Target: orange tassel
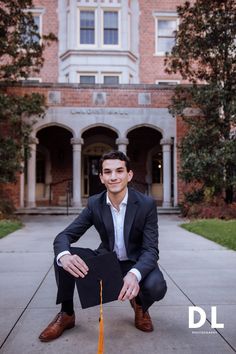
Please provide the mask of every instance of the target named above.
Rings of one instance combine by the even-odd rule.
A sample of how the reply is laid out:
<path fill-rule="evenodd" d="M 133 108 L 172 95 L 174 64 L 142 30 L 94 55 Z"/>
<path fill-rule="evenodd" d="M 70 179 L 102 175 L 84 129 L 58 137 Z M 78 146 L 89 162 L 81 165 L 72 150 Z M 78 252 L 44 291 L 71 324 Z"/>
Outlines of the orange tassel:
<path fill-rule="evenodd" d="M 98 349 L 97 354 L 103 354 L 104 352 L 104 330 L 103 313 L 103 307 L 102 303 L 103 299 L 102 295 L 103 289 L 102 280 L 100 280 L 100 310 L 99 327 L 99 332 L 98 345 Z"/>

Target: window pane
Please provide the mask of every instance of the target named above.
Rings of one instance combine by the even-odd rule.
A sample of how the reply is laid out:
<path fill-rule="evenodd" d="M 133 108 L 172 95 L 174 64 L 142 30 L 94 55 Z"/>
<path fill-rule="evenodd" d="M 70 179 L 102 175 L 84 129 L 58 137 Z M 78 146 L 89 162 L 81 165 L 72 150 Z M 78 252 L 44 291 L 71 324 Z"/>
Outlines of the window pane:
<path fill-rule="evenodd" d="M 159 38 L 158 41 L 158 52 L 170 52 L 175 43 L 175 39 L 173 38 Z"/>
<path fill-rule="evenodd" d="M 34 31 L 40 34 L 40 16 L 36 15 L 33 16 L 34 22 L 34 23 L 37 27 L 38 28 Z M 34 35 L 36 36 L 33 36 L 33 40 L 34 42 L 39 43 L 40 40 L 38 36 Z"/>
<path fill-rule="evenodd" d="M 170 52 L 172 48 L 175 44 L 175 33 L 174 33 L 177 29 L 177 21 L 175 20 L 158 20 L 158 36 L 157 41 L 158 39 L 157 48 L 158 52 Z"/>
<path fill-rule="evenodd" d="M 22 41 L 24 44 L 35 43 L 39 43 L 40 41 L 40 37 L 34 33 L 38 33 L 40 36 L 40 27 L 39 29 L 40 23 L 40 16 L 38 15 L 33 15 L 33 21 L 35 26 L 37 26 L 37 28 L 35 28 L 31 25 L 27 24 L 23 17 L 22 21 L 22 25 L 25 31 L 25 32 L 21 37 Z"/>
<path fill-rule="evenodd" d="M 105 30 L 104 28 L 104 44 L 118 44 L 118 30 Z"/>
<path fill-rule="evenodd" d="M 80 14 L 80 43 L 83 44 L 94 44 L 95 42 L 95 16 L 94 11 L 81 11 Z"/>
<path fill-rule="evenodd" d="M 165 81 L 167 82 L 163 81 L 159 81 L 157 84 L 161 86 L 166 86 L 166 85 L 170 86 L 174 86 L 178 84 L 178 82 L 176 81 Z"/>
<path fill-rule="evenodd" d="M 108 11 L 104 12 L 104 44 L 113 45 L 119 44 L 118 43 L 118 12 L 111 11 Z"/>
<path fill-rule="evenodd" d="M 83 44 L 93 44 L 95 43 L 94 30 L 90 30 L 86 29 L 88 30 L 81 29 L 80 32 L 80 43 Z"/>
<path fill-rule="evenodd" d="M 177 28 L 177 24 L 176 20 L 158 20 L 158 36 L 169 36 L 173 37 L 174 36 L 174 32 Z"/>
<path fill-rule="evenodd" d="M 95 84 L 95 76 L 90 75 L 92 76 L 86 75 L 81 75 L 80 78 L 80 83 L 83 84 Z"/>
<path fill-rule="evenodd" d="M 118 13 L 116 12 L 115 12 L 108 11 L 104 12 L 104 28 L 118 29 Z"/>
<path fill-rule="evenodd" d="M 104 84 L 116 85 L 119 84 L 119 76 L 104 76 Z"/>

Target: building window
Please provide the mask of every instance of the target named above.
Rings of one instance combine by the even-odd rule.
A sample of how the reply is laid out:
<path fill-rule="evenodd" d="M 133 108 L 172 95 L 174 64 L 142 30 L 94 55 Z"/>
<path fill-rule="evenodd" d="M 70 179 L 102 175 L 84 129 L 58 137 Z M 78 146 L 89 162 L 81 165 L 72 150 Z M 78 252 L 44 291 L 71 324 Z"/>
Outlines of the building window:
<path fill-rule="evenodd" d="M 108 75 L 104 75 L 104 84 L 111 85 L 118 85 L 119 83 L 119 76 Z"/>
<path fill-rule="evenodd" d="M 79 83 L 82 84 L 94 84 L 96 83 L 96 79 L 95 75 L 79 75 Z"/>
<path fill-rule="evenodd" d="M 104 45 L 118 45 L 119 40 L 118 37 L 118 12 L 116 11 L 104 11 L 104 21 L 103 26 L 104 24 L 103 33 L 103 37 Z"/>
<path fill-rule="evenodd" d="M 171 52 L 172 48 L 175 44 L 175 32 L 177 29 L 177 18 L 157 18 L 156 21 L 156 54 L 159 55 L 163 55 L 167 52 Z"/>
<path fill-rule="evenodd" d="M 41 14 L 36 13 L 32 13 L 33 21 L 33 25 L 31 26 L 27 25 L 25 34 L 23 35 L 22 36 L 22 40 L 24 44 L 30 43 L 34 42 L 33 43 L 41 44 L 40 43 L 42 32 L 42 18 Z M 36 34 L 33 34 L 34 33 Z"/>
<path fill-rule="evenodd" d="M 36 26 L 37 26 L 36 32 L 40 35 L 41 35 L 41 17 L 42 16 L 33 14 L 34 24 Z M 33 41 L 39 43 L 40 39 L 39 37 L 35 35 L 34 37 L 33 35 Z"/>
<path fill-rule="evenodd" d="M 80 11 L 80 44 L 95 44 L 95 12 L 93 11 Z"/>
<path fill-rule="evenodd" d="M 180 81 L 178 80 L 157 80 L 156 83 L 157 84 L 161 86 L 174 86 L 180 84 Z"/>

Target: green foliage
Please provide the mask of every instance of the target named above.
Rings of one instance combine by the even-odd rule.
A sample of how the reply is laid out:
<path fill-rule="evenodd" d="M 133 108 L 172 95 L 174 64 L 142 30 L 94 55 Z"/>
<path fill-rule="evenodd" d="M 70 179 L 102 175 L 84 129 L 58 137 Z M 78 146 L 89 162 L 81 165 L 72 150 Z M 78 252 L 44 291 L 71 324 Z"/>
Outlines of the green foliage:
<path fill-rule="evenodd" d="M 35 25 L 31 10 L 34 8 L 32 0 L 0 0 L 0 69 L 0 79 L 6 81 L 14 81 L 20 78 L 26 78 L 34 72 L 39 72 L 44 60 L 42 55 L 46 45 L 52 40 L 57 38 L 51 33 L 50 33 L 41 37 L 37 25 Z"/>
<path fill-rule="evenodd" d="M 198 0 L 192 5 L 188 2 L 177 8 L 180 19 L 179 29 L 176 34 L 176 44 L 171 53 L 166 55 L 166 72 L 171 73 L 180 73 L 184 79 L 188 80 L 192 85 L 183 85 L 176 88 L 171 107 L 172 114 L 182 116 L 187 125 L 188 130 L 180 145 L 182 163 L 180 176 L 187 182 L 200 182 L 207 188 L 211 187 L 215 196 L 222 191 L 226 191 L 226 202 L 232 202 L 234 191 L 236 187 L 236 137 L 231 129 L 236 126 L 236 25 L 236 4 L 234 0 L 214 0 L 209 2 Z M 195 115 L 185 109 L 190 107 L 195 108 Z"/>
<path fill-rule="evenodd" d="M 197 188 L 192 191 L 193 192 L 188 192 L 184 193 L 186 202 L 191 203 L 198 203 L 203 201 L 204 197 L 204 190 L 201 188 L 197 189 Z"/>
<path fill-rule="evenodd" d="M 1 238 L 19 229 L 23 226 L 21 222 L 17 220 L 0 220 L 0 238 Z"/>
<path fill-rule="evenodd" d="M 7 95 L 3 93 L 0 93 L 0 131 L 5 133 L 0 135 L 0 183 L 13 182 L 15 181 L 15 176 L 17 171 L 20 171 L 21 167 L 21 163 L 24 157 L 24 154 L 28 147 L 29 142 L 29 138 L 33 123 L 36 121 L 36 117 L 42 116 L 44 114 L 45 102 L 44 96 L 36 93 L 29 95 L 19 96 Z"/>
<path fill-rule="evenodd" d="M 8 216 L 12 216 L 14 214 L 15 208 L 11 199 L 5 195 L 4 195 L 3 191 L 0 190 L 0 220 L 3 217 Z"/>
<path fill-rule="evenodd" d="M 228 221 L 215 219 L 207 220 L 199 220 L 193 221 L 189 223 L 180 225 L 184 228 L 189 231 L 203 236 L 226 247 L 231 249 L 236 250 L 236 221 L 232 220 Z"/>
<path fill-rule="evenodd" d="M 32 0 L 0 0 L 0 81 L 5 83 L 1 85 L 0 98 L 0 183 L 14 182 L 16 174 L 20 169 L 24 150 L 28 148 L 29 138 L 33 125 L 39 117 L 43 116 L 45 105 L 44 96 L 36 93 L 20 96 L 9 94 L 10 90 L 8 88 L 19 79 L 26 78 L 30 75 L 34 76 L 39 71 L 43 64 L 43 52 L 46 45 L 57 38 L 51 33 L 46 35 L 40 36 L 38 27 L 35 24 L 32 14 L 33 6 Z"/>

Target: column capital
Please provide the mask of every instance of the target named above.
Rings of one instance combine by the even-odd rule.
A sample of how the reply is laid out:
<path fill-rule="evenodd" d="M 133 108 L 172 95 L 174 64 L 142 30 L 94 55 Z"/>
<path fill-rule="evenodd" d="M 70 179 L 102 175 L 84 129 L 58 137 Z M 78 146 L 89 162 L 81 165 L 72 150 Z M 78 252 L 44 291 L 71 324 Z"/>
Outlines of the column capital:
<path fill-rule="evenodd" d="M 71 142 L 72 145 L 83 145 L 84 143 L 84 139 L 80 138 L 71 138 L 70 142 Z"/>
<path fill-rule="evenodd" d="M 129 139 L 124 137 L 125 138 L 117 138 L 116 140 L 116 144 L 119 145 L 128 145 L 129 143 Z"/>
<path fill-rule="evenodd" d="M 173 145 L 173 140 L 170 138 L 164 138 L 160 140 L 160 145 Z"/>
<path fill-rule="evenodd" d="M 29 139 L 29 144 L 32 145 L 33 144 L 37 145 L 39 142 L 38 138 L 30 136 Z"/>

